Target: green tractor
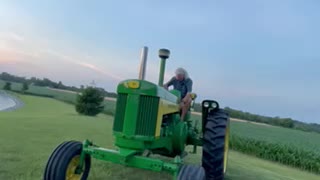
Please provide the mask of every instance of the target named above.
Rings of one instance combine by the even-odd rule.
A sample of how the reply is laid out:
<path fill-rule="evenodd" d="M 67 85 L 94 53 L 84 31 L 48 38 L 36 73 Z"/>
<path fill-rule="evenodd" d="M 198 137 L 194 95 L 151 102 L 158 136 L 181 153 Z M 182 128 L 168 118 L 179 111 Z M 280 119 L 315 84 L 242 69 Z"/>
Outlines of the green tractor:
<path fill-rule="evenodd" d="M 174 179 L 183 180 L 205 180 L 223 180 L 226 172 L 227 164 L 229 133 L 229 118 L 226 112 L 219 108 L 219 104 L 215 101 L 205 99 L 202 103 L 202 124 L 197 125 L 196 121 L 190 120 L 191 112 L 188 113 L 184 120 L 180 120 L 180 111 L 179 106 L 180 96 L 180 92 L 173 90 L 169 91 L 163 88 L 163 83 L 166 61 L 169 57 L 170 51 L 166 49 L 159 49 L 159 55 L 161 62 L 160 75 L 158 85 L 144 80 L 146 66 L 147 46 L 142 49 L 142 61 L 140 71 L 139 79 L 131 79 L 120 82 L 117 88 L 117 94 L 116 111 L 114 119 L 113 130 L 115 141 L 116 150 L 108 149 L 100 147 L 87 139 L 83 142 L 71 141 L 64 142 L 57 147 L 51 155 L 47 163 L 44 174 L 44 180 L 84 180 L 88 177 L 92 158 L 132 167 L 144 169 L 159 172 L 164 171 L 172 174 Z M 202 146 L 202 164 L 198 166 L 183 164 L 183 159 L 187 153 L 185 149 L 188 145 L 193 146 L 191 153 L 196 153 L 198 146 Z M 172 160 L 165 161 L 149 156 L 152 154 L 156 154 L 172 158 Z M 195 100 L 196 96 L 194 93 L 193 97 Z"/>

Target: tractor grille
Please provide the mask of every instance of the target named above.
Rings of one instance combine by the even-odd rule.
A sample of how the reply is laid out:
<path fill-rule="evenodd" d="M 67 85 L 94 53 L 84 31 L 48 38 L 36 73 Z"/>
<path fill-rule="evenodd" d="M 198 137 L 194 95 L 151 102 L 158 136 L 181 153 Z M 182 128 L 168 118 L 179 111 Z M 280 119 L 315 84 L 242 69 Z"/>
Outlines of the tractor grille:
<path fill-rule="evenodd" d="M 121 132 L 123 129 L 123 127 L 125 112 L 127 100 L 127 94 L 118 94 L 116 106 L 116 110 L 114 122 L 113 126 L 113 130 L 119 132 Z"/>
<path fill-rule="evenodd" d="M 159 103 L 159 98 L 157 97 L 147 96 L 141 95 L 143 96 L 140 96 L 139 106 L 139 110 L 136 125 L 136 130 L 135 134 L 137 135 L 148 136 L 154 136 L 155 134 L 157 118 L 158 109 Z"/>

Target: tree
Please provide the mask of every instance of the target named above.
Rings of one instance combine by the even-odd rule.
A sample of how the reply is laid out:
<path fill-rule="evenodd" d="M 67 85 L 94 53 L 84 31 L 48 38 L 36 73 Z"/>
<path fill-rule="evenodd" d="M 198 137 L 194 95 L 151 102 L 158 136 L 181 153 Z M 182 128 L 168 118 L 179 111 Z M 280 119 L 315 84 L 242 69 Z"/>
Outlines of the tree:
<path fill-rule="evenodd" d="M 27 82 L 24 82 L 22 86 L 22 89 L 21 90 L 23 93 L 29 89 L 29 86 Z"/>
<path fill-rule="evenodd" d="M 78 94 L 76 105 L 76 111 L 80 114 L 91 116 L 94 116 L 98 114 L 103 111 L 104 107 L 102 104 L 104 100 L 104 97 L 102 93 L 96 88 L 92 87 L 88 87 L 80 94 Z"/>
<path fill-rule="evenodd" d="M 6 82 L 3 88 L 5 90 L 11 90 L 11 83 L 10 82 Z"/>
<path fill-rule="evenodd" d="M 290 118 L 285 118 L 280 120 L 280 125 L 284 127 L 291 128 L 295 127 L 294 126 L 294 121 Z"/>

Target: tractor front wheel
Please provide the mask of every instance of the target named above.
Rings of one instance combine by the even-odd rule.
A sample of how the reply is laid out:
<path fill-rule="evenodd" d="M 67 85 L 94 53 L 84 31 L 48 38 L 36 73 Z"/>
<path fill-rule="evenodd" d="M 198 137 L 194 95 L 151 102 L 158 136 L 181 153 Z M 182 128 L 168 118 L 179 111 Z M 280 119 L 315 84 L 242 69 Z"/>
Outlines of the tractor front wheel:
<path fill-rule="evenodd" d="M 208 115 L 205 126 L 203 138 L 203 149 L 202 166 L 205 170 L 206 178 L 208 180 L 223 180 L 226 172 L 229 145 L 229 118 L 227 114 L 224 110 L 220 109 L 219 110 L 210 112 Z"/>
<path fill-rule="evenodd" d="M 91 158 L 87 155 L 85 158 L 84 164 L 83 168 L 80 173 L 76 173 L 76 169 L 77 169 L 80 162 L 80 157 L 82 149 L 82 144 L 81 142 L 73 141 L 68 141 L 61 144 L 54 150 L 49 159 L 46 166 L 44 174 L 44 180 L 86 180 L 88 176 L 90 168 L 91 162 Z"/>

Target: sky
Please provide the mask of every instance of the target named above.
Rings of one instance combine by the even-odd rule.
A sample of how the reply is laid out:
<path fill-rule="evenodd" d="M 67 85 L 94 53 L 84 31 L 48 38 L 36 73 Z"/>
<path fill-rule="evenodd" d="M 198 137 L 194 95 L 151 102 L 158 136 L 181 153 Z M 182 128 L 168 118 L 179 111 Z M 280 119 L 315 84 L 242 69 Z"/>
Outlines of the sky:
<path fill-rule="evenodd" d="M 140 51 L 143 46 L 149 46 L 146 80 L 157 83 L 160 62 L 156 52 L 161 48 L 170 48 L 171 55 L 167 62 L 165 80 L 169 80 L 178 66 L 187 69 L 194 83 L 193 90 L 199 95 L 199 100 L 208 99 L 218 100 L 221 105 L 263 115 L 287 117 L 306 122 L 320 123 L 320 49 L 320 13 L 319 9 L 320 1 L 314 0 L 233 0 L 173 1 L 165 0 L 159 1 L 137 0 L 133 1 L 99 0 L 94 1 L 74 0 L 63 1 L 47 0 L 1 0 L 0 5 L 0 71 L 27 77 L 35 76 L 41 78 L 45 77 L 57 81 L 61 80 L 64 84 L 77 86 L 95 81 L 97 85 L 109 91 L 115 91 L 118 83 L 122 80 L 138 77 L 140 58 Z"/>

